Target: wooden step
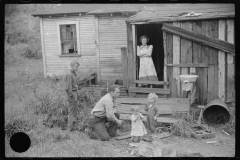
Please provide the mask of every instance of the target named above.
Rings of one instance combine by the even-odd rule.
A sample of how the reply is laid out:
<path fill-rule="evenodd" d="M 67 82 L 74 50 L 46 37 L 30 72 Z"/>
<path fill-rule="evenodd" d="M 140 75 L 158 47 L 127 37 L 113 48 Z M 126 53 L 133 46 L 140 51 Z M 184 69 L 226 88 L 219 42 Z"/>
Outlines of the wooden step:
<path fill-rule="evenodd" d="M 170 94 L 170 89 L 166 89 L 154 88 L 141 88 L 133 87 L 129 87 L 129 93 L 132 93 L 130 92 L 135 93 L 151 93 L 166 94 Z"/>
<path fill-rule="evenodd" d="M 158 98 L 156 102 L 158 104 L 184 104 L 189 105 L 189 99 L 187 98 Z M 147 104 L 148 102 L 147 98 L 120 98 L 116 99 L 117 104 L 118 103 L 127 104 Z"/>
<path fill-rule="evenodd" d="M 170 83 L 166 81 L 148 81 L 144 80 L 146 81 L 142 80 L 134 80 L 136 81 L 132 81 L 132 83 L 145 84 L 149 84 L 162 85 L 167 85 Z"/>
<path fill-rule="evenodd" d="M 178 120 L 178 119 L 171 117 L 157 117 L 157 122 L 162 123 L 171 123 L 172 124 L 177 122 Z M 120 119 L 127 120 L 131 120 L 131 114 L 120 114 Z M 145 115 L 143 121 L 146 121 L 147 119 L 147 118 Z"/>
<path fill-rule="evenodd" d="M 162 105 L 158 105 L 157 107 L 159 111 L 159 114 L 166 114 L 183 113 L 187 113 L 188 111 L 188 107 L 185 105 L 178 105 L 164 104 L 160 104 Z M 134 105 L 121 104 L 121 106 L 117 107 L 118 112 L 121 113 L 127 113 L 131 114 L 132 113 L 131 109 L 133 106 Z M 148 113 L 144 110 L 145 106 L 143 105 L 136 105 L 139 107 L 140 113 L 144 114 Z"/>

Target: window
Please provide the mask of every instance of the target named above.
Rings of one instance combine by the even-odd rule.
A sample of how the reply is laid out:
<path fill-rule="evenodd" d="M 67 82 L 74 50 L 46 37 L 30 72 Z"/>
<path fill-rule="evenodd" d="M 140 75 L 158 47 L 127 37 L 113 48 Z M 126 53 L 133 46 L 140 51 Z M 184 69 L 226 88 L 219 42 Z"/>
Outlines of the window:
<path fill-rule="evenodd" d="M 63 23 L 58 23 L 58 33 L 59 47 L 60 55 L 65 56 L 76 56 L 80 55 L 79 35 L 79 31 L 78 33 L 79 27 L 77 26 L 79 26 L 77 22 L 65 22 Z"/>

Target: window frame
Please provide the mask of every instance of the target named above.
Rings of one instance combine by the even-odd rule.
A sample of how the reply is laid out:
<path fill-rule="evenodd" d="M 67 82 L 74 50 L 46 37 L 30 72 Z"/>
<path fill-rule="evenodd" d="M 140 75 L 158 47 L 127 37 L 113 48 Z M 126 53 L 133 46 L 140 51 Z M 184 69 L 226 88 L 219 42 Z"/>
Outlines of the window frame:
<path fill-rule="evenodd" d="M 57 22 L 57 27 L 58 43 L 58 48 L 60 53 L 59 56 L 64 57 L 70 57 L 77 56 L 81 56 L 80 51 L 80 44 L 79 29 L 79 22 L 77 21 L 67 21 L 63 22 Z M 61 43 L 60 29 L 60 25 L 72 25 L 70 24 L 75 24 L 76 26 L 76 30 L 77 46 L 77 54 L 63 54 Z"/>

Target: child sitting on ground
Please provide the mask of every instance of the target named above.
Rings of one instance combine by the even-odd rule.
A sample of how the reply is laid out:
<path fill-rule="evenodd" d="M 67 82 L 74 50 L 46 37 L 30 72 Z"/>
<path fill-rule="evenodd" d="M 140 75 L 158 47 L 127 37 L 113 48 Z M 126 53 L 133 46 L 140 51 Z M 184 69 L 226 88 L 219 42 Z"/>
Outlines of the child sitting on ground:
<path fill-rule="evenodd" d="M 134 107 L 130 109 L 134 112 L 133 113 L 131 116 L 131 134 L 133 142 L 138 142 L 140 141 L 140 137 L 148 133 L 147 132 L 147 131 L 142 121 L 144 117 L 140 112 L 139 114 L 139 108 L 138 106 L 134 106 Z"/>
<path fill-rule="evenodd" d="M 159 114 L 158 105 L 157 107 L 156 101 L 158 98 L 158 96 L 154 93 L 149 93 L 148 96 L 148 105 L 146 105 L 145 109 L 147 112 L 147 120 L 146 124 L 147 128 L 150 133 L 156 134 L 157 120 L 157 118 Z"/>

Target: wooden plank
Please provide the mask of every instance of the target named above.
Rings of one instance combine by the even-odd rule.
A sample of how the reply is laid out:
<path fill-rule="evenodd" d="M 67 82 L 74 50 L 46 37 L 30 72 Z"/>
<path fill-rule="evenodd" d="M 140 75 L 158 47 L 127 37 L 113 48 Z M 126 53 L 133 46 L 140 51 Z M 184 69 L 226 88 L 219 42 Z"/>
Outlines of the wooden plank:
<path fill-rule="evenodd" d="M 179 64 L 180 62 L 180 37 L 176 35 L 173 35 L 173 64 Z M 173 67 L 173 78 L 175 78 L 177 83 L 176 82 L 177 86 L 177 97 L 180 97 L 180 81 L 179 77 L 180 73 L 180 68 L 176 67 Z M 175 26 L 179 26 L 180 28 L 180 23 L 178 22 L 173 22 L 174 27 Z"/>
<path fill-rule="evenodd" d="M 100 84 L 100 78 L 101 80 L 100 73 L 100 60 L 99 55 L 100 57 L 99 53 L 100 55 L 99 48 L 99 33 L 98 26 L 99 28 L 98 23 L 98 18 L 97 17 L 93 18 L 95 19 L 95 36 L 96 46 L 96 50 L 97 64 L 97 83 Z"/>
<path fill-rule="evenodd" d="M 218 50 L 214 48 L 210 47 L 209 48 L 208 52 L 209 64 L 209 65 L 213 66 L 210 68 L 208 68 L 208 72 L 211 72 L 209 73 L 208 74 L 208 102 L 219 97 L 215 96 L 218 94 L 218 59 Z M 208 29 L 207 27 L 208 33 L 207 31 L 209 37 L 214 38 L 218 38 L 218 20 L 213 20 L 215 21 L 208 21 Z"/>
<path fill-rule="evenodd" d="M 223 41 L 219 39 L 215 39 L 201 35 L 202 34 L 193 33 L 195 32 L 188 31 L 179 27 L 175 27 L 171 25 L 165 24 L 164 22 L 162 29 L 172 33 L 188 39 L 191 40 L 195 41 L 203 45 L 211 46 L 212 47 L 222 50 L 222 51 L 230 53 L 235 56 L 235 46 L 233 44 Z"/>
<path fill-rule="evenodd" d="M 177 82 L 176 78 L 172 78 L 171 85 L 172 83 L 171 92 L 172 98 L 174 98 L 178 97 L 177 92 Z"/>
<path fill-rule="evenodd" d="M 128 133 L 125 133 L 125 135 L 123 135 L 115 137 L 116 140 L 121 140 L 129 138 L 131 138 L 130 132 L 126 132 Z"/>
<path fill-rule="evenodd" d="M 214 100 L 214 74 L 215 76 L 214 71 L 214 67 L 212 64 L 208 69 L 208 90 L 207 95 L 208 93 L 207 97 L 207 101 L 209 102 L 213 100 Z"/>
<path fill-rule="evenodd" d="M 202 105 L 206 105 L 207 104 L 208 92 L 208 70 L 207 68 L 203 68 L 202 73 L 202 81 L 201 85 L 202 89 L 201 95 L 202 99 L 201 103 Z M 209 51 L 209 47 L 207 46 L 202 46 L 202 53 L 201 57 L 202 59 L 202 63 L 207 63 L 208 65 L 209 61 L 209 57 L 208 55 Z M 209 22 L 207 21 L 202 21 L 202 35 L 206 36 L 209 35 L 209 29 L 208 31 Z"/>
<path fill-rule="evenodd" d="M 164 123 L 176 123 L 178 120 L 176 118 L 168 117 L 157 117 L 157 122 Z"/>
<path fill-rule="evenodd" d="M 153 93 L 166 94 L 170 94 L 170 89 L 166 89 L 154 88 L 141 88 L 133 87 L 129 87 L 129 92 L 138 93 Z"/>
<path fill-rule="evenodd" d="M 156 103 L 161 104 L 172 104 L 176 103 L 181 104 L 188 104 L 189 102 L 188 98 L 158 98 L 156 101 Z M 149 101 L 145 98 L 119 98 L 115 100 L 117 101 L 115 102 L 120 103 L 135 104 L 147 104 L 148 102 Z"/>
<path fill-rule="evenodd" d="M 166 81 L 146 81 L 140 80 L 136 80 L 134 81 L 133 82 L 133 83 L 144 84 L 150 84 L 163 85 L 167 85 L 170 83 Z"/>
<path fill-rule="evenodd" d="M 224 102 L 225 100 L 225 88 L 226 90 L 225 83 L 225 66 L 226 62 L 225 55 L 226 53 L 222 51 L 219 50 L 218 53 L 218 64 L 219 62 L 218 70 L 219 68 L 218 75 L 219 81 L 218 90 L 218 94 L 219 98 L 223 100 Z M 219 20 L 219 39 L 224 40 L 225 40 L 225 34 L 226 24 L 226 20 Z"/>
<path fill-rule="evenodd" d="M 199 63 L 201 64 L 191 63 L 186 64 L 188 63 L 184 64 L 166 64 L 166 66 L 180 67 L 193 67 L 196 68 L 194 67 L 206 68 L 210 66 L 207 64 Z"/>
<path fill-rule="evenodd" d="M 127 53 L 127 49 L 128 48 L 124 47 L 122 48 L 121 49 L 122 60 L 123 74 L 122 72 L 123 76 L 123 85 L 126 87 L 128 87 L 128 64 Z"/>
<path fill-rule="evenodd" d="M 204 104 L 204 100 L 206 99 L 206 102 L 211 102 L 209 101 L 213 100 L 213 96 L 214 90 L 213 92 L 214 86 L 214 70 L 213 63 L 214 65 L 213 59 L 214 55 L 212 54 L 218 54 L 210 51 L 212 51 L 210 47 L 208 46 L 202 46 L 202 61 L 207 62 L 211 66 L 208 69 L 207 85 L 207 89 L 203 88 L 202 96 L 203 100 L 202 104 Z M 212 26 L 211 26 L 213 22 L 211 21 L 202 21 L 202 35 L 213 38 L 212 33 Z"/>
<path fill-rule="evenodd" d="M 131 114 L 133 113 L 121 113 L 120 111 L 120 119 L 127 120 L 131 120 Z M 143 121 L 147 121 L 147 117 L 144 115 Z"/>
<path fill-rule="evenodd" d="M 176 118 L 170 117 L 163 117 L 159 116 L 161 117 L 157 117 L 157 122 L 162 123 L 176 123 L 178 120 Z M 124 114 L 120 113 L 120 119 L 125 120 L 131 120 L 131 114 Z M 143 121 L 147 121 L 147 117 L 145 115 Z"/>
<path fill-rule="evenodd" d="M 43 58 L 43 66 L 44 76 L 46 79 L 47 75 L 47 71 L 46 62 L 46 58 L 45 53 L 46 55 L 45 48 L 44 37 L 43 22 L 43 18 L 40 17 L 40 27 L 41 41 L 42 56 Z"/>
<path fill-rule="evenodd" d="M 181 64 L 192 63 L 192 42 L 189 40 L 182 37 L 181 38 L 181 55 L 180 62 Z M 189 22 L 181 22 L 180 27 L 188 31 L 192 31 L 192 24 Z M 189 68 L 181 68 L 181 74 L 189 74 L 190 71 Z M 181 90 L 181 95 L 183 98 L 183 93 Z M 181 86 L 180 88 L 182 88 Z"/>
<path fill-rule="evenodd" d="M 127 28 L 127 47 L 128 55 L 127 53 L 128 57 L 128 80 L 131 81 L 136 80 L 134 79 L 133 70 L 133 45 L 132 28 L 131 24 L 127 23 L 126 22 Z M 131 87 L 135 87 L 135 84 L 128 83 L 128 89 L 131 85 Z M 129 93 L 129 97 L 130 96 L 132 97 L 136 95 L 136 93 Z"/>
<path fill-rule="evenodd" d="M 163 115 L 168 114 L 172 114 L 176 112 L 179 113 L 179 112 L 183 113 L 183 112 L 187 113 L 189 110 L 189 105 L 187 104 L 178 104 L 174 103 L 176 104 L 157 104 L 157 107 L 159 110 L 160 115 L 165 114 Z M 125 104 L 125 105 L 118 106 L 117 109 L 119 113 L 124 114 L 132 114 L 132 113 L 131 109 L 133 105 L 129 105 Z M 143 115 L 145 115 L 148 113 L 144 110 L 145 106 L 141 105 L 136 105 L 139 107 L 140 111 Z"/>
<path fill-rule="evenodd" d="M 163 40 L 164 54 L 164 78 L 163 76 L 164 81 L 167 81 L 167 65 L 166 67 L 167 61 L 167 57 L 166 42 L 166 33 L 167 32 L 163 31 Z M 164 89 L 167 89 L 167 87 L 168 86 L 164 85 Z"/>
<path fill-rule="evenodd" d="M 201 49 L 202 51 L 201 47 L 203 47 L 199 44 L 193 41 L 193 63 L 198 64 L 202 64 L 201 61 L 202 63 L 201 59 L 202 61 L 201 54 Z M 197 75 L 199 76 L 196 82 L 196 92 L 195 96 L 198 101 L 200 101 L 200 96 L 201 86 L 200 84 L 202 77 L 200 77 L 201 74 L 200 73 L 202 69 L 203 68 L 196 68 L 195 70 Z M 193 27 L 192 25 L 193 32 L 201 34 L 202 30 L 202 21 L 197 21 L 192 23 Z"/>
<path fill-rule="evenodd" d="M 173 35 L 168 33 L 166 33 L 166 44 L 167 60 L 167 64 L 172 64 L 173 62 Z M 177 97 L 177 95 L 178 94 L 174 94 L 174 96 L 173 95 L 173 87 L 172 83 L 173 75 L 173 67 L 167 67 L 167 81 L 171 83 L 168 86 L 168 87 L 171 91 L 170 95 L 168 96 L 170 97 L 174 98 L 173 97 Z M 177 91 L 177 90 L 174 91 L 177 93 Z M 171 22 L 170 24 L 172 24 Z"/>
<path fill-rule="evenodd" d="M 217 97 L 218 93 L 218 50 L 214 48 L 210 48 L 210 52 L 212 53 L 212 57 L 211 55 L 212 60 L 210 60 L 211 64 L 212 62 L 214 66 L 214 86 L 213 91 L 214 89 L 213 96 L 214 94 L 214 99 L 215 99 L 219 98 Z M 218 20 L 213 20 L 215 21 L 212 21 L 211 25 L 211 29 L 210 36 L 213 38 L 218 38 L 218 34 L 219 24 Z"/>
<path fill-rule="evenodd" d="M 226 97 L 227 95 L 226 99 L 227 101 L 236 100 L 234 99 L 235 97 L 235 85 L 234 74 L 235 76 L 234 69 L 234 57 L 232 55 L 228 54 L 227 55 L 227 86 Z M 227 41 L 230 43 L 234 44 L 234 20 L 227 20 Z"/>
<path fill-rule="evenodd" d="M 137 70 L 136 67 L 137 59 L 136 61 L 137 55 L 137 46 L 136 41 L 137 43 L 136 39 L 137 41 L 136 32 L 136 25 L 132 25 L 132 34 L 133 48 L 133 62 L 132 60 L 133 66 L 132 64 L 133 69 L 132 67 L 133 73 L 133 80 L 136 80 L 137 77 L 135 76 L 137 75 L 136 70 Z"/>

